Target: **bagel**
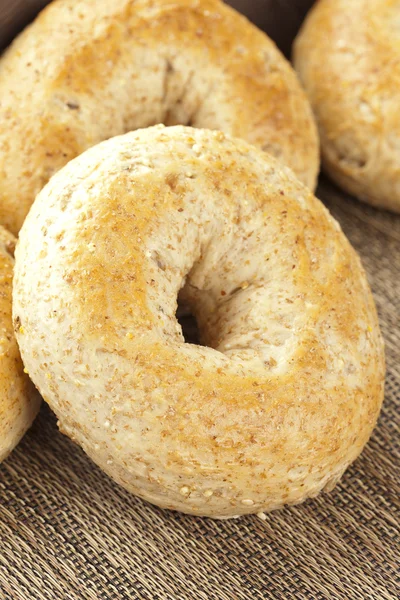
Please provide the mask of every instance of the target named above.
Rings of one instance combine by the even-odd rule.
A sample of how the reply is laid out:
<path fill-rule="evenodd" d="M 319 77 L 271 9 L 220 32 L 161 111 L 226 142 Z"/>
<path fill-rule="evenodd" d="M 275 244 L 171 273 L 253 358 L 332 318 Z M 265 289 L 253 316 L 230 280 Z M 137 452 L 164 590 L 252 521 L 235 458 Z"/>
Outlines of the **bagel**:
<path fill-rule="evenodd" d="M 38 411 L 40 402 L 38 394 L 34 392 L 33 387 L 26 374 L 23 373 L 23 367 L 13 329 L 12 318 L 12 301 L 11 297 L 13 269 L 13 256 L 16 238 L 0 226 L 0 362 L 0 463 L 4 460 L 15 446 L 31 424 Z"/>
<path fill-rule="evenodd" d="M 275 155 L 290 166 L 304 183 L 314 188 L 319 165 L 319 152 L 316 129 L 310 106 L 293 70 L 268 37 L 236 12 L 218 0 L 137 0 L 57 0 L 49 5 L 40 15 L 15 41 L 0 61 L 0 221 L 16 234 L 36 194 L 56 171 L 87 148 L 107 138 L 161 122 L 172 125 L 181 123 L 221 130 L 246 140 Z"/>
<path fill-rule="evenodd" d="M 60 429 L 78 443 L 95 462 L 126 489 L 159 506 L 199 515 L 229 517 L 278 508 L 287 503 L 297 503 L 334 485 L 368 440 L 380 408 L 383 393 L 384 355 L 374 303 L 359 258 L 328 211 L 292 173 L 272 157 L 241 140 L 229 138 L 222 133 L 179 126 L 165 128 L 158 126 L 116 137 L 91 148 L 59 171 L 38 195 L 21 230 L 16 259 L 13 309 L 22 356 L 30 376 L 58 417 Z M 186 344 L 175 314 L 178 292 L 196 317 L 204 346 Z"/>
<path fill-rule="evenodd" d="M 323 166 L 326 171 L 341 187 L 361 200 L 378 207 L 400 212 L 400 123 L 398 118 L 400 107 L 400 50 L 398 30 L 400 11 L 398 3 L 388 0 L 319 0 L 309 14 L 294 44 L 294 63 L 301 80 L 308 94 L 316 116 L 321 141 Z"/>

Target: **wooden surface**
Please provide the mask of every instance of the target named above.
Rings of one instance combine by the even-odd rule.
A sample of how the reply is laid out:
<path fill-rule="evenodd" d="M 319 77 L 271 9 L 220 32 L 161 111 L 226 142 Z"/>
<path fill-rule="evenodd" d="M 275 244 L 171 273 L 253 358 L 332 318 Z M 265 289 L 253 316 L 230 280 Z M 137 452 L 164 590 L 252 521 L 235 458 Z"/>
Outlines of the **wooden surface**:
<path fill-rule="evenodd" d="M 259 27 L 268 33 L 268 34 L 277 44 L 284 53 L 289 57 L 292 42 L 309 8 L 314 4 L 314 0 L 230 0 L 229 4 L 244 14 Z"/>
<path fill-rule="evenodd" d="M 0 50 L 4 48 L 20 30 L 32 20 L 36 15 L 48 2 L 47 0 L 0 0 Z"/>

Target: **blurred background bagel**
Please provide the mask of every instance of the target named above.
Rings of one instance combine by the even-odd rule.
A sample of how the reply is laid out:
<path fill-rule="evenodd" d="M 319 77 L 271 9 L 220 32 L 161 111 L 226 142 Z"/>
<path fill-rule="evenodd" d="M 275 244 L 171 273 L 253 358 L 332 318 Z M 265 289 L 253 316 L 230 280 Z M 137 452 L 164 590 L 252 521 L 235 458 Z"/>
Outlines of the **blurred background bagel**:
<path fill-rule="evenodd" d="M 309 8 L 314 4 L 313 0 L 232 0 L 229 4 L 244 14 L 259 27 L 268 33 L 286 55 L 290 55 L 291 43 Z M 6 47 L 17 33 L 33 19 L 44 6 L 48 4 L 48 0 L 0 0 L 0 51 Z"/>

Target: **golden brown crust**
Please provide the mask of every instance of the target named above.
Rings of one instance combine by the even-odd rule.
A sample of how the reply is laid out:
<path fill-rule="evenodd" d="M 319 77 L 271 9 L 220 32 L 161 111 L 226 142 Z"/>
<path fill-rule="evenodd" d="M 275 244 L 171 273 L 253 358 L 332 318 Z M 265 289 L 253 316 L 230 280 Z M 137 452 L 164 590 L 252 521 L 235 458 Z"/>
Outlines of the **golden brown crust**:
<path fill-rule="evenodd" d="M 131 133 L 99 144 L 65 166 L 39 194 L 22 229 L 17 250 L 14 317 L 23 323 L 18 339 L 31 376 L 60 419 L 60 426 L 110 475 L 129 490 L 157 504 L 195 514 L 224 517 L 272 509 L 301 501 L 334 484 L 366 443 L 377 418 L 383 395 L 384 355 L 374 303 L 359 258 L 322 204 L 274 159 L 242 141 L 225 137 L 222 133 L 182 127 L 154 128 Z M 175 316 L 177 295 L 180 291 L 197 318 L 205 347 L 186 344 Z"/>
<path fill-rule="evenodd" d="M 321 140 L 323 167 L 339 185 L 362 200 L 375 206 L 400 212 L 400 123 L 398 118 L 400 101 L 400 50 L 398 30 L 399 14 L 398 3 L 391 0 L 319 0 L 309 14 L 294 45 L 294 61 L 296 69 L 308 94 L 315 113 Z"/>
<path fill-rule="evenodd" d="M 23 372 L 23 367 L 13 329 L 11 313 L 12 303 L 11 298 L 13 266 L 13 256 L 15 245 L 15 237 L 0 226 L 0 462 L 8 455 L 31 424 L 39 408 L 39 398 L 27 376 Z"/>
<path fill-rule="evenodd" d="M 147 0 L 132 2 L 125 0 L 55 0 L 15 41 L 0 61 L 0 221 L 17 233 L 36 194 L 54 172 L 84 150 L 102 140 L 127 131 L 161 122 L 168 124 L 180 123 L 220 130 L 245 139 L 270 152 L 292 167 L 302 181 L 314 189 L 319 163 L 317 134 L 310 107 L 292 69 L 267 36 L 232 9 L 217 0 L 160 0 L 155 4 Z"/>

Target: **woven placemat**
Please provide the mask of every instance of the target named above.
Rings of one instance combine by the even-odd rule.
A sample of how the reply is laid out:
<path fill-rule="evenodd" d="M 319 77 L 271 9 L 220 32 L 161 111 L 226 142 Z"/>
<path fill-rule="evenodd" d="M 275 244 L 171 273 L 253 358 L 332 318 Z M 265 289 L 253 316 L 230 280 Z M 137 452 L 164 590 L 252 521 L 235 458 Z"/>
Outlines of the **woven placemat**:
<path fill-rule="evenodd" d="M 337 599 L 395 599 L 400 597 L 399 553 L 399 508 L 400 474 L 399 470 L 400 334 L 400 217 L 369 208 L 342 194 L 324 180 L 318 192 L 361 255 L 375 295 L 386 346 L 388 368 L 386 398 L 379 423 L 366 449 L 333 492 L 300 505 L 268 515 L 265 521 L 256 516 L 227 521 L 196 518 L 158 509 L 130 495 L 99 470 L 78 447 L 57 431 L 55 419 L 45 405 L 32 429 L 0 469 L 0 600 L 133 600 L 174 600 Z"/>

